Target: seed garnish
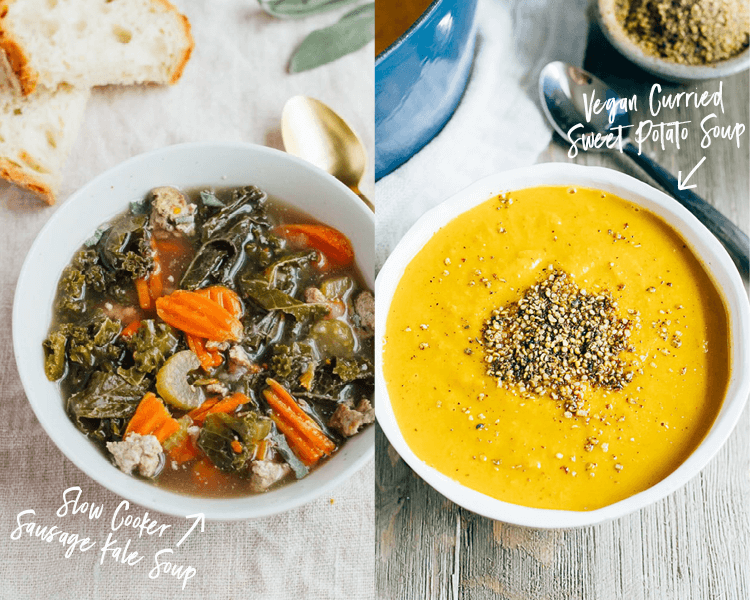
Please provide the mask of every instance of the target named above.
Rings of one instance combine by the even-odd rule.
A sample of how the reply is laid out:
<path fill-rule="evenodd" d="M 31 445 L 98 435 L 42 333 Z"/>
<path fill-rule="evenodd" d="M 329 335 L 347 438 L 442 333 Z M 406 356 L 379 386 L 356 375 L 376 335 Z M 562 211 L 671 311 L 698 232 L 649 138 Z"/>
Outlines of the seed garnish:
<path fill-rule="evenodd" d="M 615 391 L 623 389 L 634 377 L 621 353 L 629 350 L 628 338 L 634 326 L 640 327 L 640 317 L 622 318 L 617 314 L 617 303 L 607 290 L 591 292 L 581 289 L 567 273 L 550 264 L 543 279 L 526 290 L 521 300 L 492 311 L 491 317 L 485 321 L 482 332 L 482 346 L 485 353 L 486 374 L 496 379 L 499 387 L 526 394 L 549 395 L 556 400 L 562 400 L 566 417 L 588 416 L 583 397 L 587 386 Z"/>

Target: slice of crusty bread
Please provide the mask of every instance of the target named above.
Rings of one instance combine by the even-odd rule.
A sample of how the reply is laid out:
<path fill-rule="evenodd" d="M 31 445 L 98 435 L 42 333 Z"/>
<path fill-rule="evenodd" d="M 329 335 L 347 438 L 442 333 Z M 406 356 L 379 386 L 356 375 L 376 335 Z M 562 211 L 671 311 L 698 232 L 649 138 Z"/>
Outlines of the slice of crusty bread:
<path fill-rule="evenodd" d="M 55 92 L 40 87 L 30 96 L 22 97 L 7 85 L 0 85 L 0 177 L 36 193 L 48 203 L 53 205 L 60 184 L 64 163 L 71 149 L 83 119 L 86 104 L 90 94 L 89 88 L 76 88 L 63 84 Z"/>
<path fill-rule="evenodd" d="M 0 0 L 0 47 L 6 55 L 9 68 L 8 77 L 14 87 L 24 95 L 31 94 L 38 84 L 54 90 L 61 83 L 84 87 L 113 84 L 154 83 L 174 83 L 179 79 L 192 51 L 193 41 L 188 20 L 167 0 Z"/>

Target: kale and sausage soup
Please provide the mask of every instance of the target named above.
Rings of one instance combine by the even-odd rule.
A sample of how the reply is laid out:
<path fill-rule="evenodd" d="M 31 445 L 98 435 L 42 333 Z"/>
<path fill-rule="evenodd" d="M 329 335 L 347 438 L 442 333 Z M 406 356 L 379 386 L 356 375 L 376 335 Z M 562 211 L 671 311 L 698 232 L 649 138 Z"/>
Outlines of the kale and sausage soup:
<path fill-rule="evenodd" d="M 47 378 L 58 382 L 70 418 L 79 430 L 102 448 L 123 472 L 153 480 L 155 484 L 185 494 L 220 497 L 258 493 L 305 476 L 372 421 L 374 298 L 357 270 L 352 245 L 342 233 L 284 205 L 253 185 L 244 188 L 185 192 L 173 187 L 160 187 L 97 230 L 72 259 L 60 277 L 49 336 L 43 344 Z"/>

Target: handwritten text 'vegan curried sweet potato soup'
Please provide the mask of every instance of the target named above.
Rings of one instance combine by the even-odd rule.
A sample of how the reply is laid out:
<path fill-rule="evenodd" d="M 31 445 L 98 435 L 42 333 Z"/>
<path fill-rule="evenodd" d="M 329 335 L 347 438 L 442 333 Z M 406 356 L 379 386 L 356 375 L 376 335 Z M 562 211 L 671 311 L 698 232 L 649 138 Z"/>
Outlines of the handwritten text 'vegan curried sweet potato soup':
<path fill-rule="evenodd" d="M 542 187 L 502 194 L 462 214 L 436 233 L 406 268 L 388 313 L 382 366 L 395 416 L 406 442 L 421 460 L 466 486 L 503 501 L 538 508 L 590 510 L 606 506 L 644 490 L 670 475 L 694 450 L 709 430 L 723 401 L 729 378 L 729 345 L 727 315 L 721 296 L 703 267 L 678 234 L 659 217 L 620 198 L 596 190 Z"/>

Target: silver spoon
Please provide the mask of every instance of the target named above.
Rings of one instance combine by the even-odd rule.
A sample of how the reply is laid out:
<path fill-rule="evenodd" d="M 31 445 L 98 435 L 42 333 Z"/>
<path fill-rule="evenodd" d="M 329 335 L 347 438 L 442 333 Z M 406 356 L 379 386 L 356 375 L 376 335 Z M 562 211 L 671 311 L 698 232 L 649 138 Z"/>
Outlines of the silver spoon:
<path fill-rule="evenodd" d="M 617 134 L 617 128 L 632 125 L 627 111 L 618 109 L 614 121 L 610 124 L 607 110 L 592 115 L 591 123 L 585 120 L 583 93 L 590 99 L 593 93 L 603 101 L 610 98 L 617 102 L 621 98 L 603 82 L 582 69 L 558 61 L 547 64 L 540 73 L 539 88 L 541 103 L 546 116 L 559 135 L 569 142 L 568 130 L 580 123 L 584 127 L 576 130 L 575 135 Z M 627 136 L 628 129 L 623 129 L 622 152 L 627 155 L 705 225 L 721 242 L 736 264 L 741 275 L 747 279 L 749 268 L 750 238 L 732 222 L 692 191 L 678 189 L 678 181 L 671 173 L 643 154 L 639 154 L 637 148 Z M 602 150 L 608 149 L 603 145 Z"/>

